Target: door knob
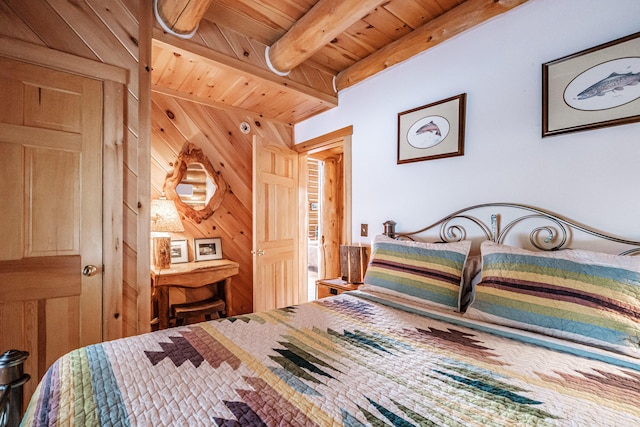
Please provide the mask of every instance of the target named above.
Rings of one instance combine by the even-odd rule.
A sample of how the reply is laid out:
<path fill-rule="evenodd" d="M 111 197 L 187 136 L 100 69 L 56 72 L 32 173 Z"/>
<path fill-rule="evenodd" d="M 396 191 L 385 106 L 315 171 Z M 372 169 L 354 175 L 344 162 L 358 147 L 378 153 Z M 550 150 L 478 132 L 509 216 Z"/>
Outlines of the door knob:
<path fill-rule="evenodd" d="M 252 255 L 256 255 L 261 256 L 265 254 L 266 253 L 262 250 L 257 250 L 259 251 L 252 250 L 251 253 Z"/>
<path fill-rule="evenodd" d="M 82 273 L 83 275 L 89 277 L 94 275 L 98 270 L 98 269 L 96 266 L 92 265 L 87 265 L 83 268 Z"/>

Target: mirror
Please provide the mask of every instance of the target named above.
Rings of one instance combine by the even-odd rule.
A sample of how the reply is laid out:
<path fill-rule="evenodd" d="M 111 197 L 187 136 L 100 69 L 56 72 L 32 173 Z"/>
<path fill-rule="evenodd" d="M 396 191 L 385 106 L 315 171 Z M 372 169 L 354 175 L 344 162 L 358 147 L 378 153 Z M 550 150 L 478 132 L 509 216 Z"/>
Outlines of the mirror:
<path fill-rule="evenodd" d="M 215 171 L 211 163 L 201 150 L 190 143 L 183 148 L 175 163 L 173 171 L 168 174 L 165 180 L 163 190 L 167 198 L 175 201 L 178 210 L 183 216 L 192 220 L 197 223 L 210 217 L 221 204 L 228 187 L 220 173 Z"/>
<path fill-rule="evenodd" d="M 184 176 L 176 188 L 176 192 L 182 202 L 196 210 L 204 209 L 207 204 L 216 192 L 217 188 L 209 176 L 201 163 L 187 163 L 187 168 Z"/>

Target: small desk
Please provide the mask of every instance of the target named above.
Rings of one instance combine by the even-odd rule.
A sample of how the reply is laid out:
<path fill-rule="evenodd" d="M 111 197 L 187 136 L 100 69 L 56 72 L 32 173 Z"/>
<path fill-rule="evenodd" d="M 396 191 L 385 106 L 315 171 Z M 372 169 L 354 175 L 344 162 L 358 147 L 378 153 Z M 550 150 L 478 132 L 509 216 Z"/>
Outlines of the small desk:
<path fill-rule="evenodd" d="M 155 269 L 152 265 L 150 270 L 152 286 L 156 292 L 156 296 L 158 304 L 158 317 L 160 329 L 166 329 L 169 325 L 169 313 L 170 309 L 169 296 L 169 287 L 196 288 L 224 281 L 224 293 L 223 298 L 225 302 L 228 312 L 232 304 L 232 300 L 231 277 L 239 273 L 239 264 L 234 261 L 224 259 L 176 264 L 172 264 L 169 269 Z"/>

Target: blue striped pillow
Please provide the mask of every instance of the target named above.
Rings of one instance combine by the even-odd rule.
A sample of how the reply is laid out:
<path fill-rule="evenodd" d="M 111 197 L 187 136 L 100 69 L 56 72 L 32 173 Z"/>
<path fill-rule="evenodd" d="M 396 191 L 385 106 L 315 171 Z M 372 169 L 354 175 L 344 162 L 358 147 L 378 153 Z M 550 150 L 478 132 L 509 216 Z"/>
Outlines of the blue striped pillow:
<path fill-rule="evenodd" d="M 460 292 L 464 265 L 470 249 L 471 243 L 467 241 L 448 243 L 427 243 L 395 240 L 384 236 L 377 236 L 374 242 L 369 264 L 365 274 L 363 290 L 367 289 L 409 298 L 415 301 L 423 302 L 432 305 L 459 310 L 460 302 Z"/>
<path fill-rule="evenodd" d="M 556 252 L 534 252 L 484 241 L 481 246 L 482 264 L 482 281 L 476 286 L 474 300 L 466 312 L 469 317 L 528 330 L 607 349 L 640 358 L 640 257 L 614 255 L 578 250 L 568 250 Z"/>

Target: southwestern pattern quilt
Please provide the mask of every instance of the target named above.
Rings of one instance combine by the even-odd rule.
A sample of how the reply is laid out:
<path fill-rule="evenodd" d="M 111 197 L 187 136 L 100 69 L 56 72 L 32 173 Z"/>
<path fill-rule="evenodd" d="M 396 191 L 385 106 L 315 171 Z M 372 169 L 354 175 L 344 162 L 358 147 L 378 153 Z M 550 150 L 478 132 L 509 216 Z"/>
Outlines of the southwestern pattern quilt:
<path fill-rule="evenodd" d="M 632 367 L 622 367 L 544 348 L 404 311 L 350 294 L 271 311 L 179 327 L 78 349 L 59 359 L 43 378 L 23 420 L 25 426 L 71 425 L 138 426 L 510 426 L 518 425 L 627 426 L 640 425 L 640 373 Z"/>

